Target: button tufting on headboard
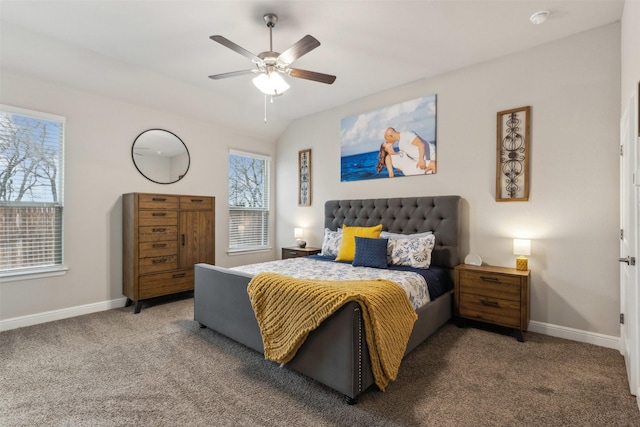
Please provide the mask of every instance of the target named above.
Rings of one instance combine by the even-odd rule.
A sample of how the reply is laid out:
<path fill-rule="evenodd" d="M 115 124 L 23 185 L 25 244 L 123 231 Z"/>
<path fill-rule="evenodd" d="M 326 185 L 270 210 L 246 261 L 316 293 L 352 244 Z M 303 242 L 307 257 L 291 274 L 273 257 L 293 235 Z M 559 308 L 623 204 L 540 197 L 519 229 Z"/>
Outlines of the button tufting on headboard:
<path fill-rule="evenodd" d="M 459 196 L 436 196 L 428 197 L 373 199 L 334 200 L 325 202 L 325 227 L 334 230 L 344 225 L 353 226 L 372 226 L 383 223 L 383 230 L 398 233 L 409 234 L 427 231 L 433 231 L 436 237 L 436 246 L 432 254 L 432 264 L 444 267 L 452 268 L 459 263 Z"/>

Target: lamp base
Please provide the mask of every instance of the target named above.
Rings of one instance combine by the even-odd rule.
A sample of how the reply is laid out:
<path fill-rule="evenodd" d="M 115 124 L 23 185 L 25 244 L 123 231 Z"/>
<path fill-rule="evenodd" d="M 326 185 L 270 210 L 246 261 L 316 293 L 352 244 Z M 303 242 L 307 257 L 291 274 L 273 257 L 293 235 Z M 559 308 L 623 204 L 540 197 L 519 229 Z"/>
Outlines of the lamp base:
<path fill-rule="evenodd" d="M 520 256 L 516 258 L 516 269 L 521 271 L 525 271 L 528 270 L 528 259 L 524 256 Z"/>
<path fill-rule="evenodd" d="M 307 243 L 305 243 L 307 242 L 301 239 L 297 239 L 297 245 L 301 248 L 305 248 Z"/>

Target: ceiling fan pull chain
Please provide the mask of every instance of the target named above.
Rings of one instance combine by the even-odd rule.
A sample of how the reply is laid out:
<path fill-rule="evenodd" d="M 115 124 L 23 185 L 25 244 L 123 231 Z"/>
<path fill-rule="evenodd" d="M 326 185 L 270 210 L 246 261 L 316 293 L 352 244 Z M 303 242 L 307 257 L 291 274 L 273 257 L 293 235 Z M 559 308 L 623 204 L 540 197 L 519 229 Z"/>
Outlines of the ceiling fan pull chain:
<path fill-rule="evenodd" d="M 264 119 L 265 125 L 267 122 L 267 95 L 265 92 L 264 97 Z"/>

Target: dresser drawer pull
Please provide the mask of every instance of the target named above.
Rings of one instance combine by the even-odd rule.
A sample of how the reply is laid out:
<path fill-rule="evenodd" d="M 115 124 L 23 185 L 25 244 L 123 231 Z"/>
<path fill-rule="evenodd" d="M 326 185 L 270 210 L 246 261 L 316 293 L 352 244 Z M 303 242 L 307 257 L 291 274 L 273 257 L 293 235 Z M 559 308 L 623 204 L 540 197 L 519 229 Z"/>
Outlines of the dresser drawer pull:
<path fill-rule="evenodd" d="M 167 262 L 167 258 L 163 258 L 159 259 L 155 259 L 151 262 L 154 264 L 158 264 L 165 263 Z"/>
<path fill-rule="evenodd" d="M 485 281 L 494 282 L 499 282 L 499 279 L 495 277 L 481 276 L 480 275 L 481 280 Z"/>
<path fill-rule="evenodd" d="M 186 273 L 179 273 L 178 274 L 174 274 L 173 273 L 172 278 L 176 279 L 174 278 L 181 278 L 186 276 Z"/>
<path fill-rule="evenodd" d="M 191 199 L 191 202 L 195 203 L 199 203 L 203 202 L 203 199 Z"/>
<path fill-rule="evenodd" d="M 495 307 L 499 307 L 499 303 L 495 301 L 484 300 L 480 300 L 481 303 L 486 306 Z"/>
<path fill-rule="evenodd" d="M 153 228 L 152 231 L 155 232 L 166 232 L 167 229 L 165 228 Z"/>
<path fill-rule="evenodd" d="M 153 199 L 152 197 L 152 201 L 157 202 L 163 202 L 167 200 L 166 198 L 158 198 L 154 197 Z"/>
<path fill-rule="evenodd" d="M 154 212 L 153 211 L 152 216 L 166 216 L 166 213 L 162 212 Z"/>
<path fill-rule="evenodd" d="M 161 244 L 153 244 L 152 247 L 155 248 L 163 248 L 167 246 L 167 244 L 163 243 Z"/>
<path fill-rule="evenodd" d="M 182 234 L 181 237 L 181 245 L 184 246 L 185 246 L 186 241 L 185 234 Z"/>
<path fill-rule="evenodd" d="M 292 251 L 287 253 L 289 254 L 287 255 L 294 256 L 298 255 L 298 253 L 294 251 Z"/>

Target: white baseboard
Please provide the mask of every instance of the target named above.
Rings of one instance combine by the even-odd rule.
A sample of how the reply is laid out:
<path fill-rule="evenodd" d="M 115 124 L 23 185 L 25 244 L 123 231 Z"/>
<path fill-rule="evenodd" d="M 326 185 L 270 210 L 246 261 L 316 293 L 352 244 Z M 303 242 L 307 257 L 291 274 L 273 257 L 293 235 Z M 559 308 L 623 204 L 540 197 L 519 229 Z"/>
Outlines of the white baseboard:
<path fill-rule="evenodd" d="M 27 326 L 29 326 L 63 319 L 123 307 L 126 301 L 125 297 L 117 299 L 68 308 L 30 315 L 11 318 L 4 320 L 0 320 L 0 332 Z"/>
<path fill-rule="evenodd" d="M 575 341 L 597 345 L 603 347 L 619 350 L 621 344 L 620 337 L 611 336 L 597 333 L 580 330 L 541 322 L 535 321 L 530 321 L 528 330 L 534 332 L 542 334 Z"/>
<path fill-rule="evenodd" d="M 0 332 L 17 328 L 39 324 L 92 313 L 123 307 L 126 301 L 125 297 L 117 299 L 58 310 L 7 319 L 5 320 L 0 320 Z M 620 350 L 620 338 L 551 324 L 535 321 L 530 321 L 528 330 L 534 332 L 584 343 L 588 343 L 608 348 Z"/>

